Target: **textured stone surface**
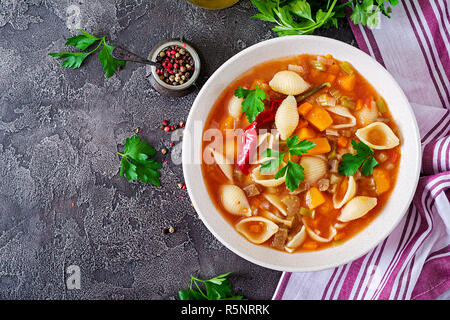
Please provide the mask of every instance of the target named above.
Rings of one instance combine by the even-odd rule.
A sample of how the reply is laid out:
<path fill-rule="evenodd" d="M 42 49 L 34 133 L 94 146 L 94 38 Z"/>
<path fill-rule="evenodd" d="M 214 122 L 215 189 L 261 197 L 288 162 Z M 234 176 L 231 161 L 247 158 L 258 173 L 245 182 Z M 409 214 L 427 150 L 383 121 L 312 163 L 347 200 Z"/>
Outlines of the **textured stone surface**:
<path fill-rule="evenodd" d="M 64 51 L 64 39 L 76 34 L 75 28 L 79 27 L 98 35 L 107 35 L 111 43 L 121 45 L 141 55 L 146 55 L 156 43 L 166 38 L 183 37 L 195 44 L 204 58 L 202 80 L 206 79 L 226 60 L 244 48 L 275 36 L 270 30 L 271 24 L 249 18 L 256 12 L 249 0 L 243 0 L 231 8 L 217 11 L 209 11 L 198 8 L 183 0 L 0 0 L 0 196 L 0 299 L 175 299 L 179 290 L 187 287 L 190 273 L 206 278 L 231 271 L 235 291 L 251 299 L 271 299 L 281 273 L 257 266 L 235 255 L 214 238 L 198 218 L 185 191 L 177 189 L 177 183 L 183 182 L 182 167 L 171 161 L 171 153 L 156 156 L 159 161 L 169 160 L 162 170 L 162 188 L 129 182 L 119 176 L 119 159 L 116 153 L 136 127 L 142 128 L 141 136 L 158 149 L 169 146 L 170 138 L 158 128 L 163 118 L 176 122 L 186 118 L 197 91 L 183 98 L 167 98 L 155 92 L 145 79 L 145 66 L 128 63 L 125 69 L 107 80 L 96 57 L 90 57 L 78 71 L 63 69 L 47 52 Z M 81 272 L 81 290 L 68 290 L 66 286 L 66 268 L 71 265 L 79 265 Z M 321 31 L 322 35 L 333 37 L 354 44 L 350 29 L 344 22 L 338 30 Z M 177 231 L 172 234 L 162 234 L 161 229 L 173 225 Z"/>

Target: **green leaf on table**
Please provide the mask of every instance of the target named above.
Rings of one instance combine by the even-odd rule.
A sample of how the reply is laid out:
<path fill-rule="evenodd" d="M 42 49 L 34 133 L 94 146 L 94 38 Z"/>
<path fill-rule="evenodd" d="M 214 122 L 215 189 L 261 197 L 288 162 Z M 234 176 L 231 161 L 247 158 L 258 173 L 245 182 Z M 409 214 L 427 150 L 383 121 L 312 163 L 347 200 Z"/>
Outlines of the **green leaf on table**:
<path fill-rule="evenodd" d="M 226 277 L 231 273 L 226 273 L 213 278 L 207 280 L 203 280 L 195 277 L 191 275 L 191 281 L 189 289 L 179 291 L 178 293 L 180 300 L 241 300 L 245 299 L 241 296 L 233 295 L 231 282 Z"/>
<path fill-rule="evenodd" d="M 85 50 L 97 42 L 99 42 L 95 49 L 88 52 L 84 51 L 78 52 L 63 52 L 49 53 L 49 55 L 58 59 L 63 59 L 62 67 L 75 69 L 80 68 L 85 59 L 90 55 L 96 51 L 103 45 L 103 46 L 99 54 L 99 59 L 105 72 L 106 77 L 110 77 L 118 70 L 118 66 L 125 66 L 125 61 L 115 59 L 112 55 L 112 50 L 116 47 L 106 44 L 106 37 L 99 38 L 92 35 L 81 29 L 78 30 L 82 33 L 81 34 L 67 39 L 65 45 L 69 46 L 73 46 L 80 50 Z"/>
<path fill-rule="evenodd" d="M 99 38 L 92 35 L 80 29 L 78 30 L 83 33 L 81 34 L 67 39 L 65 45 L 68 46 L 74 46 L 80 50 L 85 50 L 95 43 L 96 42 L 102 40 L 102 38 Z"/>
<path fill-rule="evenodd" d="M 117 153 L 122 157 L 121 160 L 120 176 L 125 176 L 126 179 L 130 181 L 136 181 L 138 180 L 145 183 L 150 183 L 160 188 L 160 178 L 161 174 L 158 170 L 162 168 L 161 164 L 150 158 L 157 152 L 153 147 L 143 140 L 136 136 L 134 136 L 125 140 L 124 153 Z"/>
<path fill-rule="evenodd" d="M 105 72 L 105 74 L 107 78 L 111 77 L 118 69 L 118 66 L 123 66 L 125 65 L 125 61 L 115 59 L 112 55 L 112 51 L 116 48 L 105 43 L 104 44 L 104 45 L 98 56 L 99 60 L 102 65 Z"/>
<path fill-rule="evenodd" d="M 49 55 L 58 59 L 63 59 L 61 66 L 65 68 L 69 68 L 76 69 L 80 67 L 83 62 L 90 54 L 91 53 L 79 52 L 60 52 L 56 53 L 49 53 Z"/>

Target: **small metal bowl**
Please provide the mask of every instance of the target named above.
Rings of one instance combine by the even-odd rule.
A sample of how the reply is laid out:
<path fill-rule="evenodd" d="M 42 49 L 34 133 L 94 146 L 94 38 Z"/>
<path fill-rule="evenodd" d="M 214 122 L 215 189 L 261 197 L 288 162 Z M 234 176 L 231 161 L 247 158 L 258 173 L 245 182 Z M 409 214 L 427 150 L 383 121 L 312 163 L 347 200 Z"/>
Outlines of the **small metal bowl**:
<path fill-rule="evenodd" d="M 152 61 L 157 61 L 158 54 L 164 49 L 173 45 L 183 48 L 193 57 L 195 70 L 190 79 L 181 85 L 176 86 L 170 85 L 161 80 L 157 74 L 155 66 L 148 65 L 146 66 L 147 74 L 152 74 L 148 78 L 155 90 L 167 96 L 176 97 L 180 97 L 191 93 L 195 88 L 195 83 L 200 74 L 200 69 L 201 65 L 200 58 L 196 50 L 187 42 L 176 39 L 169 39 L 160 42 L 152 49 L 147 58 Z"/>

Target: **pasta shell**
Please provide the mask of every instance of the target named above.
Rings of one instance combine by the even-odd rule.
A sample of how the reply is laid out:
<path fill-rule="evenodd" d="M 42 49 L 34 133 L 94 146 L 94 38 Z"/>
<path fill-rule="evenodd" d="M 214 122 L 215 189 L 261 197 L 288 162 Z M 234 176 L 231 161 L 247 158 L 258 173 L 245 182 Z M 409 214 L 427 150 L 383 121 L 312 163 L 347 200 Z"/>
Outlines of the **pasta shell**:
<path fill-rule="evenodd" d="M 280 134 L 281 139 L 286 140 L 295 130 L 298 125 L 299 121 L 299 114 L 297 108 L 297 103 L 295 98 L 291 95 L 285 98 L 277 110 L 275 117 L 275 123 L 276 127 Z"/>
<path fill-rule="evenodd" d="M 285 249 L 287 251 L 291 253 L 303 243 L 306 238 L 306 229 L 304 225 L 303 225 L 300 231 L 286 244 Z"/>
<path fill-rule="evenodd" d="M 275 207 L 279 210 L 282 215 L 287 216 L 288 216 L 288 214 L 286 206 L 281 200 L 280 197 L 274 194 L 272 194 L 264 193 L 263 196 Z"/>
<path fill-rule="evenodd" d="M 232 182 L 233 182 L 233 169 L 232 162 L 221 153 L 213 149 L 210 149 L 214 159 L 217 164 L 226 177 Z"/>
<path fill-rule="evenodd" d="M 341 183 L 338 187 L 338 191 L 334 193 L 333 198 L 333 202 L 334 208 L 339 209 L 349 201 L 353 198 L 356 192 L 356 184 L 355 180 L 353 176 L 350 176 L 350 177 L 342 181 Z M 337 198 L 343 193 L 339 192 L 339 189 L 342 185 L 342 183 L 346 183 L 348 185 L 347 186 L 346 190 L 344 194 L 341 198 Z"/>
<path fill-rule="evenodd" d="M 338 124 L 330 126 L 331 129 L 340 129 L 352 127 L 356 126 L 356 119 L 350 112 L 347 108 L 340 106 L 334 106 L 336 107 L 331 107 L 327 108 L 327 111 L 331 112 L 338 115 L 349 119 L 349 122 L 344 124 Z"/>
<path fill-rule="evenodd" d="M 278 178 L 280 179 L 275 179 L 274 174 L 261 174 L 260 169 L 260 165 L 253 169 L 253 170 L 251 174 L 252 181 L 266 187 L 275 187 L 280 185 L 284 183 L 285 181 L 285 176 Z M 261 160 L 262 162 L 267 160 L 269 158 L 264 158 L 266 159 Z M 283 166 L 287 165 L 283 162 L 282 163 L 282 167 Z"/>
<path fill-rule="evenodd" d="M 262 210 L 260 214 L 264 217 L 276 223 L 281 223 L 285 225 L 289 228 L 291 228 L 293 223 L 294 217 L 295 216 L 289 217 L 291 218 L 284 219 L 275 214 L 271 212 L 266 210 Z"/>
<path fill-rule="evenodd" d="M 318 235 L 312 230 L 310 228 L 306 228 L 306 230 L 309 236 L 314 240 L 320 242 L 326 243 L 331 241 L 337 233 L 336 229 L 334 227 L 330 227 L 330 232 L 328 237 L 326 238 L 322 237 Z"/>
<path fill-rule="evenodd" d="M 365 215 L 377 205 L 377 198 L 373 197 L 361 196 L 357 196 L 348 202 L 341 211 L 341 213 L 337 219 L 342 222 L 346 222 L 357 219 Z"/>
<path fill-rule="evenodd" d="M 287 71 L 283 71 L 277 72 L 269 83 L 270 88 L 277 92 L 287 95 L 297 95 L 302 93 L 307 90 L 310 86 L 297 72 L 285 70 Z"/>
<path fill-rule="evenodd" d="M 355 135 L 363 142 L 369 146 L 373 149 L 381 150 L 382 149 L 389 149 L 393 148 L 399 144 L 399 140 L 392 130 L 388 125 L 383 122 L 375 122 L 365 127 L 360 129 L 355 132 Z"/>
<path fill-rule="evenodd" d="M 313 185 L 321 178 L 327 173 L 327 162 L 320 157 L 310 156 L 302 156 L 301 161 L 300 159 L 300 164 L 304 169 L 305 181 L 312 185 Z"/>
<path fill-rule="evenodd" d="M 252 213 L 246 195 L 242 189 L 235 185 L 223 185 L 220 190 L 221 195 L 221 199 L 223 207 L 230 213 L 234 215 L 247 216 L 251 216 Z"/>
<path fill-rule="evenodd" d="M 366 126 L 376 121 L 376 120 L 378 116 L 378 108 L 377 108 L 375 103 L 373 103 L 369 106 L 365 105 L 360 110 L 355 113 L 357 121 L 360 126 Z"/>
<path fill-rule="evenodd" d="M 278 225 L 271 221 L 262 217 L 256 216 L 254 217 L 244 218 L 236 224 L 236 230 L 242 234 L 250 241 L 256 244 L 260 244 L 266 241 L 276 233 L 279 229 Z"/>
<path fill-rule="evenodd" d="M 229 113 L 233 118 L 238 119 L 239 119 L 242 114 L 242 106 L 243 98 L 239 98 L 233 95 L 230 99 L 228 105 L 228 109 Z"/>

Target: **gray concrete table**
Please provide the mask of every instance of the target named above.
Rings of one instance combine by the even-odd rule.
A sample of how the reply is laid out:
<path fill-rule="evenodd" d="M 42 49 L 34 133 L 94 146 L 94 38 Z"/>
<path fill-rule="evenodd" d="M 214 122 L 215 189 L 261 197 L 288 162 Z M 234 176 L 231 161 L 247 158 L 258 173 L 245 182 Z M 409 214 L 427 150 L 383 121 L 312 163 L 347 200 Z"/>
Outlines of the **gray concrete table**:
<path fill-rule="evenodd" d="M 183 37 L 197 47 L 204 58 L 202 80 L 207 79 L 224 61 L 248 46 L 276 36 L 270 29 L 272 24 L 249 18 L 256 13 L 249 0 L 243 0 L 233 7 L 217 11 L 209 11 L 198 8 L 183 0 L 19 0 L 0 2 L 0 284 L 0 299 L 176 299 L 178 290 L 188 288 L 190 273 L 205 279 L 231 270 L 235 292 L 251 299 L 271 299 L 281 273 L 257 266 L 235 255 L 214 238 L 198 218 L 185 191 L 176 186 L 184 181 L 181 165 L 172 162 L 169 135 L 158 128 L 164 118 L 174 123 L 185 120 L 198 91 L 182 98 L 168 98 L 157 93 L 145 79 L 145 66 L 131 63 L 107 80 L 97 58 L 91 56 L 79 70 L 64 69 L 47 52 L 65 51 L 65 39 L 76 34 L 77 26 L 97 35 L 107 35 L 110 42 L 145 56 L 158 41 L 169 38 Z M 140 135 L 158 149 L 169 148 L 169 154 L 156 156 L 161 161 L 167 160 L 162 171 L 162 188 L 138 183 L 131 183 L 119 176 L 120 161 L 117 153 L 136 127 L 142 129 Z M 323 30 L 320 34 L 355 44 L 350 28 L 344 20 L 339 29 Z M 78 266 L 81 274 L 81 289 L 67 289 L 68 270 L 71 265 Z M 161 230 L 172 225 L 176 232 L 165 234 Z"/>

